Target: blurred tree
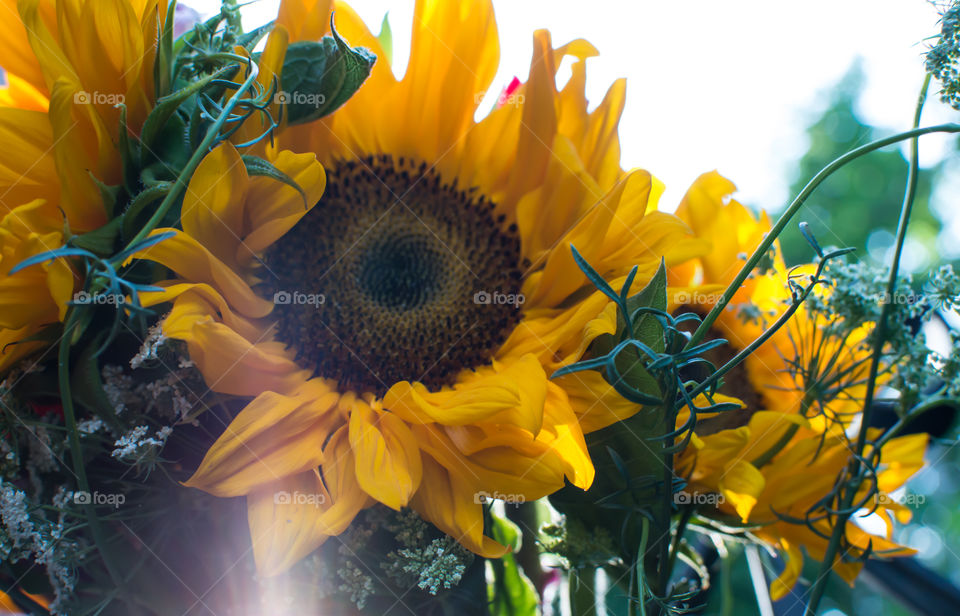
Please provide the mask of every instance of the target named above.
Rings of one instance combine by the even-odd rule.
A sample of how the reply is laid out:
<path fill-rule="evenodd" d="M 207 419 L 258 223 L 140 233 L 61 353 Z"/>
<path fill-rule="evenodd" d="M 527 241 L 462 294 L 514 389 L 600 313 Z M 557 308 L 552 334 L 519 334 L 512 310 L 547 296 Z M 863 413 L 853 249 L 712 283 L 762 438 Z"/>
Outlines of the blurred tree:
<path fill-rule="evenodd" d="M 908 167 L 901 150 L 891 148 L 872 153 L 853 162 L 833 174 L 817 189 L 799 215 L 799 220 L 807 221 L 821 245 L 854 246 L 860 259 L 882 260 L 893 242 L 905 186 Z M 864 123 L 855 109 L 865 81 L 859 61 L 854 63 L 830 94 L 825 110 L 807 130 L 809 149 L 790 174 L 790 195 L 795 196 L 815 174 L 837 157 L 861 145 L 883 136 L 882 132 Z M 938 260 L 926 247 L 934 246 L 941 224 L 928 208 L 931 189 L 943 165 L 923 169 L 919 178 L 917 195 L 910 224 L 911 247 L 927 252 L 924 262 L 912 262 L 916 267 Z M 794 223 L 780 237 L 784 257 L 788 265 L 809 262 L 814 255 Z"/>

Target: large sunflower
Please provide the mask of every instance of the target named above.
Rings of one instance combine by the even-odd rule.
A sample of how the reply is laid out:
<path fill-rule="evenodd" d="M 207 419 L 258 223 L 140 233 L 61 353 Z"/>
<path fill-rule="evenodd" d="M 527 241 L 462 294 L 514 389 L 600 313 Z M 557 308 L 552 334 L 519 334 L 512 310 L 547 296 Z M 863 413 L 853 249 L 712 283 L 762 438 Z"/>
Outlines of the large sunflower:
<path fill-rule="evenodd" d="M 120 183 L 122 164 L 118 144 L 121 110 L 116 103 L 125 103 L 128 129 L 137 132 L 153 102 L 153 62 L 157 37 L 165 10 L 165 2 L 113 0 L 106 2 L 84 2 L 73 0 L 4 0 L 0 6 L 0 61 L 6 83 L 0 91 L 0 193 L 0 371 L 4 371 L 29 352 L 44 345 L 28 339 L 47 324 L 63 319 L 74 291 L 82 286 L 79 276 L 62 260 L 10 274 L 10 270 L 29 257 L 61 247 L 70 236 L 93 230 L 106 223 L 107 215 L 97 181 L 109 186 Z"/>
<path fill-rule="evenodd" d="M 246 495 L 255 557 L 262 574 L 281 572 L 348 525 L 360 509 L 378 502 L 393 508 L 410 507 L 479 555 L 498 556 L 506 549 L 484 535 L 482 504 L 485 496 L 535 500 L 570 482 L 585 489 L 594 477 L 581 426 L 595 430 L 635 411 L 596 373 L 549 380 L 555 368 L 578 359 L 597 332 L 590 324 L 609 303 L 576 268 L 569 247 L 573 243 L 604 277 L 621 281 L 632 265 L 639 264 L 638 284 L 651 277 L 663 257 L 671 265 L 699 254 L 704 246 L 677 217 L 654 211 L 660 188 L 647 172 L 620 170 L 617 126 L 624 100 L 625 82 L 617 81 L 594 112 L 586 112 L 584 60 L 597 52 L 582 39 L 554 49 L 547 31 L 536 32 L 529 78 L 479 123 L 472 118 L 498 64 L 497 28 L 490 3 L 423 0 L 416 5 L 411 56 L 405 77 L 397 81 L 380 46 L 349 6 L 336 4 L 338 29 L 349 42 L 371 48 L 379 59 L 366 85 L 341 109 L 325 120 L 279 134 L 275 165 L 297 179 L 308 194 L 308 212 L 296 191 L 265 178 L 248 178 L 232 145 L 211 152 L 192 178 L 183 209 L 183 230 L 140 256 L 165 264 L 179 276 L 146 303 L 174 302 L 162 328 L 165 336 L 183 340 L 212 390 L 253 398 L 214 444 L 188 484 L 223 497 Z M 295 40 L 320 38 L 330 13 L 328 4 L 299 0 L 283 3 L 274 35 Z M 557 66 L 566 55 L 574 58 L 572 78 L 561 91 L 555 84 Z M 326 193 L 316 202 L 324 182 L 311 161 L 315 153 L 326 168 Z"/>

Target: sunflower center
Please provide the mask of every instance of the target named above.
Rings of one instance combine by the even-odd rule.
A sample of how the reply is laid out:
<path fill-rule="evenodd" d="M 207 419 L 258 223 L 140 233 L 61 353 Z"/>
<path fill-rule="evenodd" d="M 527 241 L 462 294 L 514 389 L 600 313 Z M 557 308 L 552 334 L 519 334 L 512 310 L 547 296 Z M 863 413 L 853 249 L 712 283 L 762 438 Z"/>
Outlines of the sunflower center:
<path fill-rule="evenodd" d="M 425 164 L 386 155 L 336 164 L 328 170 L 328 184 L 323 198 L 296 226 L 266 252 L 263 291 L 274 298 L 278 339 L 296 349 L 298 360 L 321 376 L 338 380 L 340 388 L 381 395 L 398 380 L 420 381 L 433 390 L 453 383 L 459 372 L 486 364 L 520 319 L 523 298 L 520 294 L 523 266 L 516 227 L 494 213 L 494 205 L 483 197 L 446 182 Z"/>

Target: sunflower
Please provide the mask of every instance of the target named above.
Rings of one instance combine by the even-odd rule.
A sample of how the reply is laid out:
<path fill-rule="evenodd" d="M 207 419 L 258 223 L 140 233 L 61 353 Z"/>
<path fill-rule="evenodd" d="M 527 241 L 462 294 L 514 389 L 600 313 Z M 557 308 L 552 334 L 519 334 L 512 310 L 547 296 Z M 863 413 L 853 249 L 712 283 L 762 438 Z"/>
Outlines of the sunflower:
<path fill-rule="evenodd" d="M 771 597 L 776 600 L 791 592 L 802 570 L 804 548 L 813 560 L 823 561 L 833 525 L 823 516 L 811 516 L 809 526 L 795 521 L 807 519 L 807 515 L 830 492 L 847 465 L 851 454 L 850 443 L 839 434 L 823 435 L 799 415 L 788 415 L 775 411 L 760 411 L 753 414 L 745 427 L 724 430 L 699 438 L 678 460 L 678 471 L 689 478 L 688 490 L 697 493 L 717 493 L 723 495 L 716 512 L 704 514 L 729 527 L 746 526 L 758 538 L 779 549 L 785 558 L 785 569 L 771 584 Z M 893 519 L 903 523 L 910 521 L 911 511 L 890 495 L 923 467 L 928 437 L 925 433 L 892 438 L 881 447 L 874 512 L 885 522 L 886 532 L 882 535 L 870 533 L 851 520 L 846 523 L 845 536 L 849 557 L 855 557 L 870 552 L 877 556 L 907 556 L 916 552 L 892 541 Z M 852 585 L 863 563 L 836 561 L 833 570 Z M 863 486 L 858 500 L 866 495 L 867 486 Z M 880 430 L 874 430 L 871 437 L 879 436 Z"/>
<path fill-rule="evenodd" d="M 728 376 L 729 393 L 746 403 L 744 409 L 708 424 L 711 431 L 745 424 L 751 412 L 762 409 L 801 414 L 822 431 L 835 424 L 847 425 L 861 408 L 871 351 L 866 338 L 873 325 L 868 323 L 847 332 L 833 326 L 829 317 L 801 307 L 786 325 Z M 675 293 L 675 302 L 680 308 L 706 314 L 772 227 L 764 212 L 758 219 L 731 196 L 736 189 L 733 183 L 714 171 L 698 178 L 682 200 L 676 214 L 689 224 L 697 236 L 710 243 L 709 254 L 674 268 L 675 278 L 691 286 Z M 791 278 L 806 284 L 806 275 L 814 273 L 812 266 L 799 266 L 788 271 L 775 243 L 771 251 L 739 289 L 714 323 L 711 336 L 725 339 L 728 343 L 713 359 L 723 363 L 762 334 L 791 303 Z M 825 287 L 817 287 L 816 292 L 822 295 Z M 888 377 L 883 373 L 880 383 Z"/>
<path fill-rule="evenodd" d="M 826 317 L 800 307 L 788 324 L 745 360 L 744 368 L 727 373 L 725 391 L 741 403 L 741 409 L 699 421 L 690 445 L 677 459 L 678 474 L 689 479 L 690 490 L 724 496 L 711 515 L 727 526 L 756 526 L 752 533 L 781 550 L 787 565 L 770 587 L 774 600 L 791 591 L 803 566 L 802 545 L 813 559 L 823 560 L 831 527 L 827 519 L 813 517 L 809 526 L 785 520 L 802 520 L 831 490 L 848 463 L 852 448 L 843 431 L 860 411 L 870 349 L 865 342 L 870 323 L 839 335 Z M 715 172 L 702 175 L 690 189 L 676 213 L 700 236 L 711 241 L 710 251 L 704 256 L 674 268 L 673 275 L 693 286 L 676 293 L 678 309 L 707 311 L 734 277 L 771 227 L 765 213 L 758 219 L 731 197 L 736 186 Z M 761 334 L 790 303 L 789 274 L 775 250 L 763 267 L 746 281 L 714 324 L 714 336 L 726 339 L 730 348 L 713 358 L 723 363 Z M 913 552 L 891 541 L 894 519 L 907 522 L 911 513 L 889 495 L 923 467 L 928 436 L 922 434 L 892 438 L 881 448 L 877 479 L 877 512 L 888 529 L 884 536 L 869 534 L 852 521 L 846 524 L 845 538 L 854 556 L 872 549 L 877 555 L 902 556 Z M 837 561 L 833 569 L 851 584 L 863 563 Z M 810 273 L 808 266 L 794 272 Z"/>
<path fill-rule="evenodd" d="M 153 103 L 153 68 L 156 42 L 166 3 L 117 0 L 96 3 L 67 0 L 28 0 L 19 3 L 3 0 L 0 24 L 0 60 L 7 85 L 0 89 L 0 138 L 6 146 L 0 152 L 0 285 L 0 371 L 5 370 L 41 343 L 24 341 L 48 324 L 63 319 L 73 293 L 82 282 L 71 268 L 62 261 L 9 274 L 10 270 L 28 257 L 61 247 L 71 235 L 98 229 L 108 220 L 98 184 L 119 185 L 122 171 L 121 153 L 117 146 L 122 111 L 115 104 L 125 103 L 128 130 L 137 132 Z"/>
<path fill-rule="evenodd" d="M 235 149 L 225 144 L 206 157 L 191 181 L 183 209 L 183 229 L 138 256 L 161 263 L 178 275 L 144 303 L 173 302 L 162 324 L 163 335 L 183 341 L 212 390 L 252 398 L 211 448 L 187 484 L 222 497 L 246 496 L 255 559 L 262 575 L 279 574 L 348 526 L 359 510 L 377 503 L 396 509 L 407 506 L 479 555 L 496 558 L 507 549 L 484 535 L 483 503 L 487 497 L 535 500 L 569 483 L 586 489 L 594 478 L 582 431 L 607 425 L 640 409 L 620 398 L 599 374 L 548 378 L 558 367 L 577 360 L 598 332 L 591 324 L 609 303 L 576 268 L 569 246 L 573 243 L 602 275 L 620 285 L 633 264 L 639 265 L 638 284 L 651 278 L 662 258 L 675 265 L 702 253 L 705 247 L 677 217 L 655 211 L 662 188 L 646 171 L 620 169 L 617 123 L 624 105 L 625 82 L 617 80 L 594 111 L 587 112 L 585 60 L 597 52 L 583 39 L 555 48 L 547 31 L 536 31 L 529 76 L 479 122 L 473 118 L 498 65 L 497 27 L 490 2 L 454 3 L 424 0 L 416 4 L 411 56 L 405 77 L 396 80 L 382 47 L 347 4 L 335 4 L 338 29 L 347 41 L 370 48 L 379 58 L 367 83 L 339 110 L 324 120 L 278 134 L 273 159 L 307 192 L 307 209 L 296 191 L 267 178 L 247 178 Z M 323 36 L 330 6 L 297 0 L 283 3 L 274 34 L 294 42 Z M 556 88 L 556 68 L 565 57 L 573 57 L 572 77 L 563 89 Z M 316 166 L 314 154 L 326 169 L 326 191 Z"/>

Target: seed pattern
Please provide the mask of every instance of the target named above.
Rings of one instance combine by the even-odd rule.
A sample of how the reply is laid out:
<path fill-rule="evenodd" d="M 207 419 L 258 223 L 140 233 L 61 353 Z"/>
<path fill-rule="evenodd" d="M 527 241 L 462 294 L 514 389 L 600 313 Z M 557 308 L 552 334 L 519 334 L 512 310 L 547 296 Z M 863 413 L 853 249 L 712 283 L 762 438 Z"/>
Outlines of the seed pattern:
<path fill-rule="evenodd" d="M 284 291 L 323 296 L 323 302 L 276 304 L 277 338 L 296 350 L 299 362 L 313 368 L 317 375 L 338 380 L 339 388 L 381 395 L 398 380 L 420 381 L 433 391 L 453 383 L 460 371 L 485 365 L 522 317 L 519 303 L 488 301 L 496 292 L 500 298 L 519 295 L 523 269 L 516 225 L 507 225 L 503 215 L 494 216 L 494 205 L 484 197 L 445 182 L 424 163 L 382 155 L 337 163 L 328 170 L 327 190 L 321 200 L 291 231 L 265 253 L 265 296 Z"/>

